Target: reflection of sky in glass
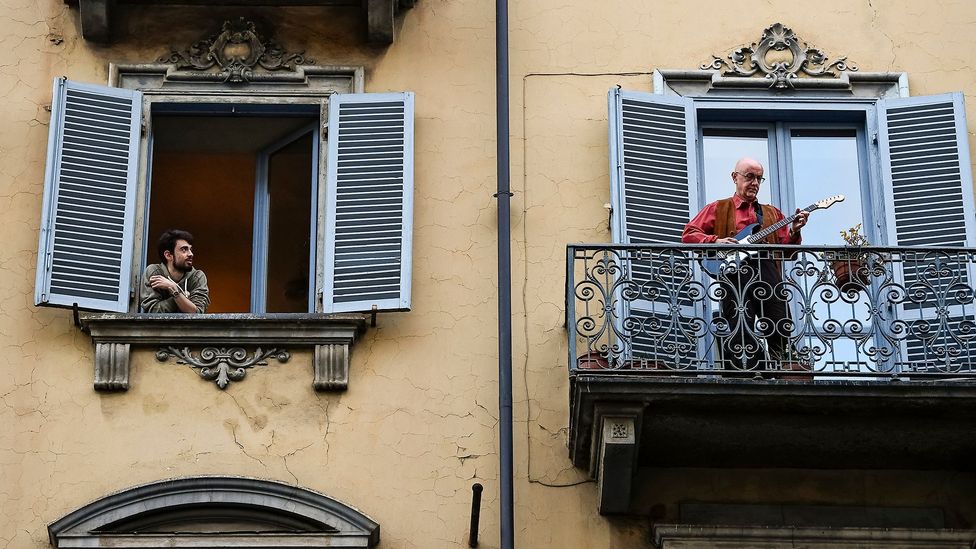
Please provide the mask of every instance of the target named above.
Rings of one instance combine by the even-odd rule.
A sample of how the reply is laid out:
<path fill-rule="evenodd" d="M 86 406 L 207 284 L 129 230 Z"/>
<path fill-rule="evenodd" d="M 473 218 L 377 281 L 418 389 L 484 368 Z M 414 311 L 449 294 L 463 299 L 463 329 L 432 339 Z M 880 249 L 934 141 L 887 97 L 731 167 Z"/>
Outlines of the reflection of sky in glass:
<path fill-rule="evenodd" d="M 807 245 L 843 245 L 839 232 L 863 221 L 861 202 L 856 136 L 850 131 L 839 131 L 833 135 L 824 131 L 806 132 L 794 130 L 791 134 L 791 147 L 794 194 L 797 207 L 805 207 L 816 201 L 839 194 L 846 195 L 846 201 L 835 204 L 828 209 L 812 213 L 808 224 L 803 230 L 803 243 Z M 814 292 L 812 305 L 817 312 L 818 325 L 828 318 L 843 322 L 856 319 L 868 324 L 868 299 L 862 294 L 852 303 L 822 299 Z M 831 365 L 832 361 L 856 363 L 865 361 L 864 350 L 858 350 L 851 339 L 841 338 L 833 342 L 832 351 L 827 353 L 819 367 L 831 370 L 842 367 Z M 817 342 L 817 337 L 811 333 L 805 340 L 808 344 Z"/>
<path fill-rule="evenodd" d="M 843 193 L 847 198 L 844 202 L 838 203 L 825 210 L 818 210 L 812 214 L 807 226 L 802 231 L 804 244 L 843 245 L 839 232 L 862 222 L 862 215 L 856 138 L 852 135 L 844 136 L 842 131 L 840 136 L 791 137 L 793 178 L 796 207 L 802 208 L 822 199 Z"/>
<path fill-rule="evenodd" d="M 730 175 L 739 159 L 743 157 L 751 157 L 759 161 L 765 168 L 765 176 L 770 178 L 767 137 L 749 137 L 756 134 L 756 130 L 744 130 L 742 136 L 732 136 L 730 132 L 723 130 L 721 136 L 711 135 L 705 130 L 702 143 L 704 164 L 703 180 L 705 184 L 705 204 L 721 199 L 731 197 L 734 193 L 735 188 Z M 771 202 L 770 182 L 768 179 L 760 186 L 759 199 L 762 204 Z"/>

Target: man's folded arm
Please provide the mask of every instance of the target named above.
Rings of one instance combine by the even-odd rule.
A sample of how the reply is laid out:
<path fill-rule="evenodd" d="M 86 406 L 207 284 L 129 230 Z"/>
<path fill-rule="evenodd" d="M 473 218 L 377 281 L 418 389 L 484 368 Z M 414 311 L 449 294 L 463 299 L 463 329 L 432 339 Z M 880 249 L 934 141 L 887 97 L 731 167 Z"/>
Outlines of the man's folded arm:
<path fill-rule="evenodd" d="M 188 298 L 196 307 L 198 313 L 205 313 L 211 302 L 209 295 L 208 281 L 203 271 L 197 270 L 193 271 L 196 278 L 194 289 L 189 292 Z"/>

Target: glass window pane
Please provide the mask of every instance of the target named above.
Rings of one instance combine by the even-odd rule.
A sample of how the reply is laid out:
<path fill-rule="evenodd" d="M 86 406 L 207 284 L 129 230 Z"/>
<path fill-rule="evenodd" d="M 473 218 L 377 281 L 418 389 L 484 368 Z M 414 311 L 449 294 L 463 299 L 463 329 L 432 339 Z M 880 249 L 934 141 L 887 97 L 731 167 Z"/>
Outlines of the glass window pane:
<path fill-rule="evenodd" d="M 270 313 L 283 312 L 308 312 L 311 205 L 312 169 L 312 134 L 309 133 L 271 155 L 268 170 L 268 183 L 270 202 L 269 211 L 266 301 L 266 311 Z"/>
<path fill-rule="evenodd" d="M 733 196 L 735 188 L 730 176 L 737 161 L 744 157 L 751 157 L 760 162 L 765 168 L 765 177 L 770 178 L 769 160 L 768 129 L 728 129 L 706 128 L 703 132 L 702 150 L 703 156 L 703 179 L 705 186 L 705 204 Z M 768 179 L 760 188 L 759 199 L 760 203 L 771 203 L 770 183 Z"/>
<path fill-rule="evenodd" d="M 794 191 L 796 206 L 802 208 L 822 199 L 839 194 L 846 195 L 846 200 L 825 210 L 818 210 L 811 215 L 808 225 L 803 230 L 803 243 L 813 245 L 842 245 L 839 231 L 863 222 L 860 176 L 856 135 L 853 130 L 795 130 L 791 131 L 791 147 Z"/>
<path fill-rule="evenodd" d="M 803 245 L 842 245 L 841 230 L 863 222 L 861 185 L 856 134 L 853 130 L 792 129 L 790 133 L 790 145 L 795 203 L 801 208 L 828 197 L 840 194 L 846 195 L 845 201 L 835 204 L 828 209 L 815 211 L 803 231 Z M 804 288 L 810 297 L 813 309 L 812 328 L 799 343 L 824 352 L 815 368 L 830 372 L 857 371 L 866 367 L 865 348 L 857 345 L 848 330 L 856 326 L 870 333 L 870 301 L 864 292 L 857 293 L 854 299 L 840 298 L 831 286 L 817 285 L 816 277 L 800 276 L 794 281 Z M 839 336 L 823 329 L 833 321 L 842 326 L 844 334 Z M 811 256 L 807 258 L 820 268 L 830 268 Z"/>

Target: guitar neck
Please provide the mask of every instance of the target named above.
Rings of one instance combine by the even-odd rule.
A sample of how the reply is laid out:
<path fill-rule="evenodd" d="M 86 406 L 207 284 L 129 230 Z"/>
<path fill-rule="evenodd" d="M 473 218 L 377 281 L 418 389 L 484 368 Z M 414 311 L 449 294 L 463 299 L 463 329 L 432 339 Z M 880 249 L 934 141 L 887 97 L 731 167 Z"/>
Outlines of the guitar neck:
<path fill-rule="evenodd" d="M 747 243 L 754 244 L 762 241 L 769 235 L 783 227 L 791 223 L 798 217 L 799 213 L 795 213 L 760 231 L 752 235 L 746 239 Z M 800 211 L 809 213 L 817 209 L 817 204 L 812 204 Z"/>

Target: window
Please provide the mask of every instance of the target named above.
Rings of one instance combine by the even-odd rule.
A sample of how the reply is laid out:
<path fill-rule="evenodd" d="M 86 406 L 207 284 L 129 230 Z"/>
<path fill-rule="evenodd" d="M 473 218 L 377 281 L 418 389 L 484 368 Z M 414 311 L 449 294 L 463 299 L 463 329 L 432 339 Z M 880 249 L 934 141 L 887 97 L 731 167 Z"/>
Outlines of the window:
<path fill-rule="evenodd" d="M 678 243 L 685 223 L 707 202 L 733 194 L 729 173 L 737 158 L 748 155 L 763 161 L 768 179 L 760 197 L 787 212 L 836 193 L 849 196 L 837 211 L 816 212 L 804 234 L 804 245 L 838 245 L 840 230 L 862 222 L 873 245 L 946 247 L 974 245 L 973 194 L 962 93 L 912 98 L 829 97 L 797 94 L 780 99 L 761 95 L 684 97 L 610 90 L 610 124 L 611 194 L 614 210 L 613 241 L 628 244 Z M 669 326 L 681 321 L 682 310 L 662 303 L 635 301 L 630 314 L 637 318 L 668 316 Z M 958 308 L 951 311 L 946 323 L 972 322 L 972 313 Z M 915 306 L 914 318 L 933 318 L 939 313 L 934 305 Z M 920 276 L 907 267 L 900 272 L 901 283 L 908 286 Z M 910 360 L 919 345 L 909 336 L 903 358 Z"/>
<path fill-rule="evenodd" d="M 701 123 L 699 139 L 705 203 L 729 197 L 733 190 L 729 171 L 738 159 L 747 156 L 757 159 L 766 169 L 766 180 L 760 188 L 759 202 L 779 204 L 786 215 L 830 196 L 843 195 L 847 198 L 828 209 L 816 212 L 816 218 L 803 231 L 803 243 L 809 245 L 843 245 L 839 231 L 860 223 L 872 234 L 871 242 L 879 242 L 878 233 L 871 231 L 873 215 L 871 190 L 867 183 L 866 173 L 868 168 L 863 125 L 782 121 L 768 124 L 728 123 Z M 852 325 L 871 331 L 870 300 L 858 293 L 853 300 L 824 299 L 823 293 L 812 292 L 813 306 L 823 317 L 838 320 L 838 329 L 847 333 Z M 855 363 L 861 360 L 853 339 L 826 336 L 812 326 L 806 326 L 810 332 L 801 339 L 801 346 L 825 348 L 821 341 L 828 338 L 832 341 L 824 359 L 834 364 Z M 817 277 L 787 269 L 787 276 L 801 288 L 814 288 Z M 794 303 L 793 318 L 801 318 L 799 303 Z M 718 311 L 718 302 L 713 302 L 711 310 Z"/>
<path fill-rule="evenodd" d="M 780 122 L 763 126 L 702 124 L 699 137 L 704 191 L 703 205 L 730 196 L 734 190 L 729 173 L 737 160 L 747 156 L 757 159 L 766 169 L 766 180 L 760 188 L 759 202 L 779 204 L 786 214 L 830 196 L 845 194 L 846 200 L 816 214 L 816 221 L 804 229 L 804 242 L 808 244 L 843 245 L 838 231 L 871 218 L 871 209 L 861 209 L 872 203 L 866 176 L 868 162 L 862 152 L 865 148 L 863 128 L 852 125 L 796 123 Z"/>
<path fill-rule="evenodd" d="M 410 309 L 413 101 L 412 93 L 354 94 L 208 94 L 152 93 L 56 80 L 55 86 L 37 272 L 35 303 L 120 312 L 134 311 L 143 267 L 157 260 L 154 241 L 165 228 L 183 227 L 196 235 L 197 264 L 210 278 L 212 312 L 331 312 Z"/>
<path fill-rule="evenodd" d="M 151 135 L 152 164 L 145 263 L 159 262 L 152 240 L 168 228 L 180 227 L 202 237 L 195 244 L 195 253 L 215 290 L 209 312 L 307 312 L 314 309 L 314 229 L 311 221 L 316 218 L 317 157 L 318 113 L 276 116 L 272 108 L 266 115 L 239 116 L 166 114 L 167 109 L 159 109 L 152 114 Z"/>
<path fill-rule="evenodd" d="M 51 524 L 47 530 L 53 547 L 70 548 L 106 546 L 155 548 L 159 547 L 262 548 L 331 547 L 345 549 L 365 549 L 377 546 L 380 540 L 380 525 L 359 511 L 327 496 L 299 487 L 268 481 L 226 476 L 206 476 L 167 480 L 129 488 L 109 495 L 75 510 Z"/>

